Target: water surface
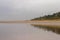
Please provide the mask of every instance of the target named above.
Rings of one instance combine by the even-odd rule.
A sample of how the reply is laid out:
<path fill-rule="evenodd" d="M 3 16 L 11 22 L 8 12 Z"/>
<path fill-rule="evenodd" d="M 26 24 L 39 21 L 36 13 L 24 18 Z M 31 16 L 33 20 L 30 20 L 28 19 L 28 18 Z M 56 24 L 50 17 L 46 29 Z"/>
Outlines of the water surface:
<path fill-rule="evenodd" d="M 55 33 L 55 32 L 43 30 L 43 29 L 36 27 L 33 26 L 29 24 L 17 23 L 12 24 L 4 23 L 0 23 L 0 40 L 60 40 L 60 34 Z"/>

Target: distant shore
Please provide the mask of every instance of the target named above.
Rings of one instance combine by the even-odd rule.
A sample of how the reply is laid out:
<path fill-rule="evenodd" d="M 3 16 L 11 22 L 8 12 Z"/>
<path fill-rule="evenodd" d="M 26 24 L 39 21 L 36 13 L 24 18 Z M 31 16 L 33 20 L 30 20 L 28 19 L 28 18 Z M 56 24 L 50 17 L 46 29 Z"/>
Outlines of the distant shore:
<path fill-rule="evenodd" d="M 50 26 L 48 25 L 53 26 L 60 26 L 60 20 L 36 20 L 32 21 L 28 20 L 23 20 L 25 21 L 0 21 L 0 23 L 27 23 L 37 25 L 41 25 Z"/>
<path fill-rule="evenodd" d="M 21 20 L 19 21 L 0 21 L 0 23 L 60 23 L 60 20 L 32 20 L 34 21 L 28 20 L 22 20 L 24 21 Z"/>
<path fill-rule="evenodd" d="M 32 21 L 28 20 L 23 20 L 25 21 L 0 21 L 0 23 L 23 23 L 27 24 L 27 23 L 32 25 L 39 26 L 43 26 L 54 27 L 59 27 L 60 29 L 60 20 L 36 20 Z"/>

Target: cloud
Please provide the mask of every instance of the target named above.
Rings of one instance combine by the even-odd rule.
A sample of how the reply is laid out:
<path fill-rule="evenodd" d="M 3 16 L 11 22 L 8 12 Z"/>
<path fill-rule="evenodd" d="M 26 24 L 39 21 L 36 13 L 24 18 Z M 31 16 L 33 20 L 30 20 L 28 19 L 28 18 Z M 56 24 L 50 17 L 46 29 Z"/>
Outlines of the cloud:
<path fill-rule="evenodd" d="M 3 19 L 18 19 L 16 20 L 21 19 L 31 19 L 32 18 L 41 16 L 51 14 L 55 12 L 60 11 L 60 1 L 58 0 L 0 0 L 0 17 L 1 21 Z"/>

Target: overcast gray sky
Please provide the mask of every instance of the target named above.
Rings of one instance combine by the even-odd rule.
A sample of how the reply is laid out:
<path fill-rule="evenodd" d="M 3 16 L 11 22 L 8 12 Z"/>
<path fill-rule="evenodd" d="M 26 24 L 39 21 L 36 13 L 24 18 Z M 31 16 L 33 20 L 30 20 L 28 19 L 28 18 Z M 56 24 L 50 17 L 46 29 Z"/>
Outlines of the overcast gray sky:
<path fill-rule="evenodd" d="M 59 12 L 60 10 L 60 0 L 0 0 L 0 20 L 23 20 L 30 19 L 41 16 L 55 13 L 55 12 Z"/>

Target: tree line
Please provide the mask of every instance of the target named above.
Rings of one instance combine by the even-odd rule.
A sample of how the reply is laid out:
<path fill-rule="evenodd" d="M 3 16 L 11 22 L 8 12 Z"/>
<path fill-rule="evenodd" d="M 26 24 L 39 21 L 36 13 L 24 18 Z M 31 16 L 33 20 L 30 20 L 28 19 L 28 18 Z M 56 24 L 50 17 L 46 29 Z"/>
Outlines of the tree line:
<path fill-rule="evenodd" d="M 51 15 L 45 15 L 45 16 L 32 19 L 33 20 L 53 20 L 60 19 L 60 12 L 56 12 L 58 13 L 54 13 Z"/>

